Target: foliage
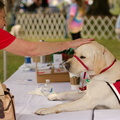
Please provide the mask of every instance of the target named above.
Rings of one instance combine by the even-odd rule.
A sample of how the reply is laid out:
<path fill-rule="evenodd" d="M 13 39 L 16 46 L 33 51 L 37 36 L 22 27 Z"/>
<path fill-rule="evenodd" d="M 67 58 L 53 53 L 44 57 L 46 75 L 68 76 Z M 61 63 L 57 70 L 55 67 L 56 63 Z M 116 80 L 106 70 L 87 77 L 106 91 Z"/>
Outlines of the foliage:
<path fill-rule="evenodd" d="M 111 14 L 109 11 L 109 5 L 108 0 L 94 0 L 93 3 L 89 8 L 87 14 L 90 15 L 105 15 L 110 16 Z"/>
<path fill-rule="evenodd" d="M 116 1 L 112 8 L 111 7 L 110 12 L 114 15 L 119 15 L 120 13 L 120 1 Z"/>

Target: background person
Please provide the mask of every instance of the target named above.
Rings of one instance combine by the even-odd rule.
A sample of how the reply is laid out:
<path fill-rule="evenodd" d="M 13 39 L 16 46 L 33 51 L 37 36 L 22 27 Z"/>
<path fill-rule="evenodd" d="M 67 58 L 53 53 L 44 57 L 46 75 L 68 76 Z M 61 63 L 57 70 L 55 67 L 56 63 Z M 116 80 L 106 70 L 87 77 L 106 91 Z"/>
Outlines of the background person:
<path fill-rule="evenodd" d="M 25 10 L 22 12 L 28 12 L 37 13 L 37 9 L 42 5 L 42 0 L 33 0 L 33 3 L 30 5 L 29 6 L 25 4 L 21 5 L 23 6 L 23 10 Z"/>
<path fill-rule="evenodd" d="M 72 4 L 71 4 L 68 12 L 67 21 L 68 29 L 72 37 L 72 41 L 73 40 L 80 38 L 81 38 L 81 33 L 83 26 L 83 21 L 84 23 L 83 18 L 84 14 L 85 16 L 86 6 L 85 8 L 86 4 L 84 0 L 72 0 Z"/>

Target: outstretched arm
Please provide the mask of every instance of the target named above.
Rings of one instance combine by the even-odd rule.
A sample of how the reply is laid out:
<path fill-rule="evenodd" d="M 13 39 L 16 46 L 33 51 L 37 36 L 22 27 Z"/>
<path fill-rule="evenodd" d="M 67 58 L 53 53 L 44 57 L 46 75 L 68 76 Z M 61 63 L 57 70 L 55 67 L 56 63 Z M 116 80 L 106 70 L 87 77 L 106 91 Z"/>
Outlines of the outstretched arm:
<path fill-rule="evenodd" d="M 9 52 L 15 54 L 23 56 L 41 56 L 50 54 L 60 51 L 70 48 L 75 48 L 83 44 L 88 43 L 89 43 L 95 39 L 78 39 L 73 41 L 61 42 L 30 42 L 22 39 L 16 38 L 10 45 L 5 48 L 4 49 L 4 50 Z"/>

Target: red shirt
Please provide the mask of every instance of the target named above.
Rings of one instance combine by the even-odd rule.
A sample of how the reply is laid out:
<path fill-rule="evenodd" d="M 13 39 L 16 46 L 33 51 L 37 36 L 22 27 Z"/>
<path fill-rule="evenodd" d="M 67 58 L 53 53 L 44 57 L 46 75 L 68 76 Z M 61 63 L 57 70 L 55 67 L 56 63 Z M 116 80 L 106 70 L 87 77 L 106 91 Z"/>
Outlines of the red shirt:
<path fill-rule="evenodd" d="M 17 37 L 15 37 L 8 32 L 2 29 L 0 29 L 0 50 L 3 49 L 11 44 L 16 38 Z"/>

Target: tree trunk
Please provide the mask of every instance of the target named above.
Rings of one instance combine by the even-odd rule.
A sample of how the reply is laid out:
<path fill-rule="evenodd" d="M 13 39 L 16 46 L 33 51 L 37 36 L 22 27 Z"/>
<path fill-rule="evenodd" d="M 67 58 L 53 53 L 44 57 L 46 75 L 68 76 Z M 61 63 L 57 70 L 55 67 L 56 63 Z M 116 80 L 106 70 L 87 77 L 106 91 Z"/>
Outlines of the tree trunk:
<path fill-rule="evenodd" d="M 90 15 L 104 15 L 111 16 L 111 13 L 109 11 L 109 5 L 108 0 L 94 0 L 92 5 L 90 6 L 89 7 L 87 14 Z"/>

